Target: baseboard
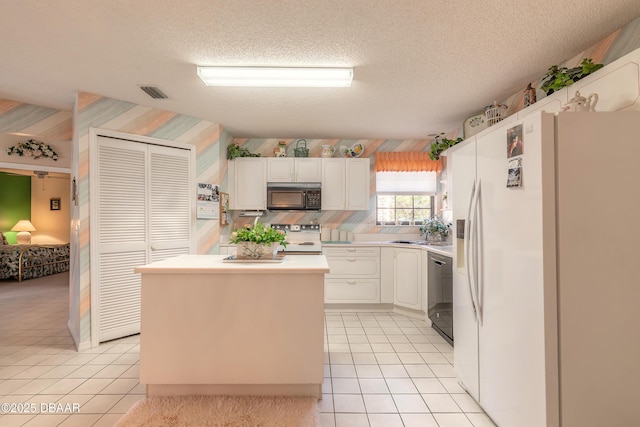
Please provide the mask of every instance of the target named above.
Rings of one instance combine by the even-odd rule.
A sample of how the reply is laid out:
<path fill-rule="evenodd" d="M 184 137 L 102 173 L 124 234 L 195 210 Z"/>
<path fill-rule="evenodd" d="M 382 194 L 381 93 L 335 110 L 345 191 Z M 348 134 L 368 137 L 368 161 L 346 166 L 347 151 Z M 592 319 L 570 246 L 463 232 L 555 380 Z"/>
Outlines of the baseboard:
<path fill-rule="evenodd" d="M 79 352 L 87 350 L 91 348 L 91 342 L 89 341 L 81 342 L 76 334 L 70 319 L 68 321 L 68 329 L 73 340 L 77 351 Z"/>
<path fill-rule="evenodd" d="M 427 317 L 423 311 L 419 310 L 410 309 L 394 305 L 393 308 L 393 312 L 399 314 L 409 317 L 415 318 L 424 321 Z"/>
<path fill-rule="evenodd" d="M 325 303 L 325 312 L 329 313 L 334 312 L 391 312 L 426 321 L 428 326 L 431 326 L 431 322 L 425 312 L 419 310 L 409 309 L 388 303 L 382 304 L 352 304 L 330 303 Z"/>
<path fill-rule="evenodd" d="M 393 309 L 393 304 L 366 304 L 332 303 L 324 303 L 325 312 L 391 312 Z"/>

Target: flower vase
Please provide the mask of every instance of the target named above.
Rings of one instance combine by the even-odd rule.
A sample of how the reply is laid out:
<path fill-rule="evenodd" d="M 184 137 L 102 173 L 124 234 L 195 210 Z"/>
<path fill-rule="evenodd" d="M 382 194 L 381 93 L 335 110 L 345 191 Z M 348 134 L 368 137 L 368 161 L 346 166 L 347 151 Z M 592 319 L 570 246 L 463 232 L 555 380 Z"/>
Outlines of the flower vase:
<path fill-rule="evenodd" d="M 237 259 L 272 259 L 277 249 L 277 243 L 271 243 L 263 244 L 247 241 L 242 242 L 237 242 Z"/>
<path fill-rule="evenodd" d="M 433 244 L 438 244 L 443 242 L 446 240 L 446 236 L 445 236 L 441 233 L 427 233 L 426 235 L 426 239 L 428 243 Z"/>

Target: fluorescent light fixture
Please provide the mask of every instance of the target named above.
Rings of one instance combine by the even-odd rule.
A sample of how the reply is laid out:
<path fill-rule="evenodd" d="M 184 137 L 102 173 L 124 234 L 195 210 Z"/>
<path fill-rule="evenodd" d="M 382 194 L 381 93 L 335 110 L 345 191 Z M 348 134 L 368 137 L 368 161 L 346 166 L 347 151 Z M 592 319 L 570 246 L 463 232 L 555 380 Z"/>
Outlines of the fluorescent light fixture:
<path fill-rule="evenodd" d="M 353 77 L 353 68 L 303 68 L 289 67 L 285 68 L 269 67 L 242 67 L 220 66 L 198 66 L 198 76 L 209 86 L 235 86 L 258 87 L 350 87 Z"/>

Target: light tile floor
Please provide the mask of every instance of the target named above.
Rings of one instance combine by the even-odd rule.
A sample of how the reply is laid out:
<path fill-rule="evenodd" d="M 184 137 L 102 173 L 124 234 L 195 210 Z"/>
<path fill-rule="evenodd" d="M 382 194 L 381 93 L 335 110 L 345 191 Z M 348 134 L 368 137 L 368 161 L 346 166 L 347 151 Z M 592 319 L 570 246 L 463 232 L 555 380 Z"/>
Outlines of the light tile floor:
<path fill-rule="evenodd" d="M 111 426 L 137 401 L 144 398 L 144 387 L 139 382 L 139 335 L 104 343 L 96 348 L 77 353 L 68 331 L 68 273 L 20 282 L 0 280 L 0 426 Z M 325 379 L 323 386 L 323 399 L 318 403 L 323 427 L 466 426 L 495 426 L 473 400 L 456 382 L 452 364 L 453 358 L 452 347 L 422 321 L 391 313 L 366 313 L 326 312 Z"/>

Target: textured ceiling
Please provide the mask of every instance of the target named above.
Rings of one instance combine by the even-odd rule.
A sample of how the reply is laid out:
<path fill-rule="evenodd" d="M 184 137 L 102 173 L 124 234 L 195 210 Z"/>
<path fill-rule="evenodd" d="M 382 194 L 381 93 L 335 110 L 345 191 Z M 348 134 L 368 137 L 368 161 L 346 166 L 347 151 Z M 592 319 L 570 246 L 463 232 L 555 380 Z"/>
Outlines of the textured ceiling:
<path fill-rule="evenodd" d="M 375 138 L 398 139 L 423 138 L 430 133 L 459 129 L 463 120 L 495 100 L 502 100 L 524 88 L 528 82 L 538 79 L 549 67 L 576 55 L 640 15 L 640 0 L 496 0 L 492 1 L 372 0 L 188 0 L 69 0 L 50 2 L 35 0 L 3 1 L 0 17 L 0 97 L 70 111 L 77 91 L 85 91 L 221 123 L 235 137 L 310 138 Z M 353 87 L 336 89 L 228 88 L 205 87 L 196 74 L 196 65 L 354 66 Z M 151 100 L 137 85 L 158 85 L 170 98 L 166 100 Z"/>

